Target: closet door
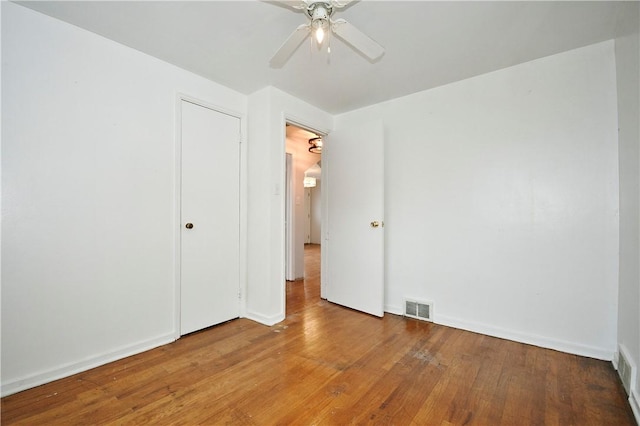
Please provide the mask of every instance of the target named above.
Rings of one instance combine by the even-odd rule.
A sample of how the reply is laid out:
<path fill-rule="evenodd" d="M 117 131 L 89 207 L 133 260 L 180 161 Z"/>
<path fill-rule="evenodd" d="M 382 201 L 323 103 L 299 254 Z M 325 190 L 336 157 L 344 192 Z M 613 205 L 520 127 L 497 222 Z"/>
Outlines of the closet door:
<path fill-rule="evenodd" d="M 181 211 L 180 300 L 180 334 L 183 335 L 239 316 L 239 175 L 240 153 L 240 119 L 182 99 L 181 104 Z"/>

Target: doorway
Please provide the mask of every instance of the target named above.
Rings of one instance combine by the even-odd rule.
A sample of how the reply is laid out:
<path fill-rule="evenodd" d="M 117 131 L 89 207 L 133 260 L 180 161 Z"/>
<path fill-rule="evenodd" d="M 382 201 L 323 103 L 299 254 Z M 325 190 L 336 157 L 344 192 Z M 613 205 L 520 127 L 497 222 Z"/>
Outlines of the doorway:
<path fill-rule="evenodd" d="M 384 131 L 381 121 L 370 121 L 333 129 L 322 154 L 325 158 L 324 187 L 322 194 L 321 272 L 320 297 L 334 303 L 380 317 L 384 315 Z M 292 181 L 294 189 L 293 202 L 297 207 L 303 203 L 294 187 L 299 186 L 308 165 L 293 166 Z M 299 248 L 294 254 L 296 278 L 304 277 L 303 262 L 298 260 L 302 253 Z M 300 143 L 293 145 L 288 149 L 309 150 L 311 139 L 305 145 Z M 304 234 L 295 227 L 298 248 Z M 362 186 L 362 176 L 367 176 L 367 185 Z M 305 225 L 294 219 L 296 227 Z M 293 130 L 291 124 L 286 128 L 290 134 Z M 361 150 L 365 141 L 367 150 Z"/>
<path fill-rule="evenodd" d="M 320 293 L 320 276 L 321 264 L 320 245 L 314 244 L 306 244 L 304 248 L 305 258 L 305 274 L 304 279 L 295 281 L 286 281 L 286 310 L 287 316 L 294 315 L 304 310 L 309 306 L 317 304 L 321 298 Z"/>
<path fill-rule="evenodd" d="M 289 297 L 293 286 L 317 285 L 318 299 L 320 292 L 320 271 L 321 259 L 320 254 L 321 232 L 321 152 L 322 140 L 320 134 L 309 129 L 287 122 L 285 132 L 286 164 L 285 231 L 286 239 L 285 270 L 287 302 L 287 312 L 290 312 L 290 302 Z"/>

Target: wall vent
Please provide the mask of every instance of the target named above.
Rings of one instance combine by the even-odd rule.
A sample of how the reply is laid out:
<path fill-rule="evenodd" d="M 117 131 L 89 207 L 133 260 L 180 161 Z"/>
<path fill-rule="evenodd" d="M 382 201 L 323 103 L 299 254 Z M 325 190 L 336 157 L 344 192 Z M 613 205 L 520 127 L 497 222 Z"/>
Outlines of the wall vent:
<path fill-rule="evenodd" d="M 618 363 L 618 373 L 621 379 L 626 392 L 629 396 L 631 393 L 631 386 L 635 379 L 636 371 L 635 367 L 632 363 L 626 348 L 622 345 L 619 346 Z"/>
<path fill-rule="evenodd" d="M 433 321 L 433 302 L 428 302 L 420 301 L 413 299 L 405 299 L 404 308 L 404 316 L 416 319 L 427 321 Z"/>

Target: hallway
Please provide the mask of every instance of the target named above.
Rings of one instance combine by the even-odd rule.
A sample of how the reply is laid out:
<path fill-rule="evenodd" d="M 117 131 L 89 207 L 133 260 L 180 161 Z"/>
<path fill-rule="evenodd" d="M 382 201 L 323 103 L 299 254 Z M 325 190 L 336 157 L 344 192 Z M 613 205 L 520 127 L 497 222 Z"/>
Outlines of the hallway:
<path fill-rule="evenodd" d="M 291 281 L 286 282 L 287 311 L 287 316 L 299 312 L 309 305 L 319 302 L 320 300 L 321 246 L 318 244 L 305 244 L 304 251 L 305 276 L 303 280 Z"/>

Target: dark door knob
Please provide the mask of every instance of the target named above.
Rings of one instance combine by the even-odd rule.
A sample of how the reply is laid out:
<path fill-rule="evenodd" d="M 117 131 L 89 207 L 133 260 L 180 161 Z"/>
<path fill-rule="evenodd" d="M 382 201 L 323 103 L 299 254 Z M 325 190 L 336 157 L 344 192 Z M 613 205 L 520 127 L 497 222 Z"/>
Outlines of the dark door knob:
<path fill-rule="evenodd" d="M 193 228 L 193 224 L 192 223 L 188 223 L 184 226 L 188 229 L 192 229 Z"/>

